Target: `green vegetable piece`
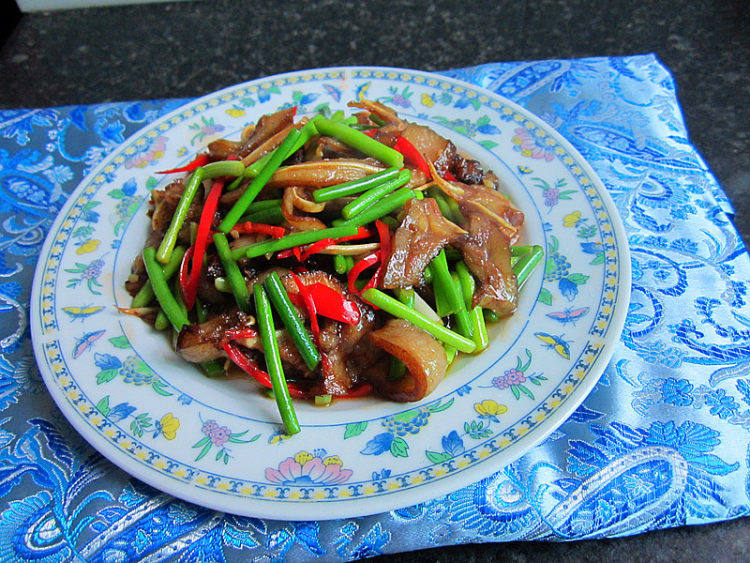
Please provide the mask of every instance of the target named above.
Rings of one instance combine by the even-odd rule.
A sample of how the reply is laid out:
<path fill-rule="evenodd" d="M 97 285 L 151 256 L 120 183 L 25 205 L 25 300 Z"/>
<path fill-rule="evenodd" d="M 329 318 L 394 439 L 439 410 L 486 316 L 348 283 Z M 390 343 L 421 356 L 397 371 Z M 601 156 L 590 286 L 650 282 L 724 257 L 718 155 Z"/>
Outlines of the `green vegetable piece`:
<path fill-rule="evenodd" d="M 264 286 L 274 308 L 278 314 L 308 368 L 313 372 L 321 360 L 321 357 L 310 334 L 304 326 L 303 321 L 291 301 L 277 273 L 273 272 L 265 279 Z"/>
<path fill-rule="evenodd" d="M 473 331 L 472 337 L 477 346 L 477 351 L 485 349 L 489 344 L 489 339 L 486 324 L 482 310 L 479 306 L 473 307 L 471 306 L 476 285 L 475 280 L 468 270 L 464 262 L 462 261 L 457 263 L 456 267 L 459 284 L 468 312 Z"/>
<path fill-rule="evenodd" d="M 216 249 L 223 266 L 226 273 L 229 284 L 237 303 L 241 310 L 246 312 L 250 311 L 250 307 L 249 292 L 243 276 L 235 260 L 232 255 L 226 236 L 220 233 L 216 233 L 213 237 Z"/>
<path fill-rule="evenodd" d="M 184 248 L 180 246 L 176 246 L 173 251 L 167 264 L 162 267 L 163 274 L 166 280 L 169 280 L 178 270 L 185 252 Z M 154 292 L 150 281 L 148 279 L 133 299 L 131 305 L 132 308 L 139 308 L 148 306 L 154 300 Z"/>
<path fill-rule="evenodd" d="M 362 178 L 350 181 L 344 183 L 315 190 L 312 194 L 313 198 L 316 202 L 323 202 L 333 200 L 338 198 L 352 195 L 363 192 L 391 180 L 395 179 L 399 176 L 400 172 L 398 168 L 392 167 L 380 172 L 369 175 Z"/>
<path fill-rule="evenodd" d="M 328 394 L 329 395 L 316 395 L 314 399 L 314 403 L 316 407 L 324 407 L 330 405 L 332 400 L 332 395 Z"/>
<path fill-rule="evenodd" d="M 192 174 L 185 185 L 185 188 L 176 208 L 169 227 L 156 253 L 156 260 L 162 264 L 167 264 L 170 260 L 174 248 L 176 244 L 177 238 L 186 218 L 190 206 L 201 184 L 203 177 L 203 168 L 198 168 Z"/>
<path fill-rule="evenodd" d="M 224 160 L 210 163 L 203 166 L 203 179 L 210 179 L 222 176 L 235 176 L 240 177 L 243 175 L 245 168 L 241 161 L 228 161 Z"/>
<path fill-rule="evenodd" d="M 530 245 L 512 245 L 510 248 L 512 257 L 518 257 L 522 256 L 531 252 L 533 247 Z"/>
<path fill-rule="evenodd" d="M 320 117 L 317 121 L 316 126 L 318 130 L 322 135 L 326 135 L 334 137 L 351 147 L 377 159 L 389 166 L 399 168 L 403 168 L 403 155 L 397 151 L 387 146 L 355 129 L 334 121 Z"/>
<path fill-rule="evenodd" d="M 497 323 L 500 319 L 500 317 L 493 311 L 489 309 L 483 309 L 483 315 L 485 319 L 486 322 Z"/>
<path fill-rule="evenodd" d="M 337 221 L 339 225 L 350 225 L 363 226 L 391 213 L 404 205 L 404 203 L 415 196 L 415 192 L 408 188 L 401 188 L 396 191 L 388 195 L 378 202 L 374 203 L 357 215 L 344 221 Z M 338 224 L 335 220 L 333 225 Z"/>
<path fill-rule="evenodd" d="M 187 316 L 182 310 L 172 294 L 168 286 L 162 269 L 155 259 L 156 251 L 153 247 L 148 247 L 143 250 L 143 255 L 144 263 L 156 297 L 164 313 L 176 331 L 180 331 L 183 326 L 189 324 Z"/>
<path fill-rule="evenodd" d="M 237 222 L 257 196 L 260 191 L 285 159 L 288 152 L 299 138 L 300 132 L 296 129 L 292 129 L 276 150 L 272 154 L 270 158 L 263 168 L 250 184 L 246 190 L 229 211 L 219 226 L 219 230 L 227 234 Z"/>
<path fill-rule="evenodd" d="M 339 274 L 343 274 L 347 273 L 346 265 L 347 266 L 346 256 L 342 255 L 335 255 L 333 260 L 334 266 L 334 270 Z"/>
<path fill-rule="evenodd" d="M 270 378 L 274 397 L 287 434 L 292 435 L 300 432 L 300 428 L 283 371 L 269 299 L 262 285 L 257 283 L 254 287 L 255 306 L 259 331 L 265 355 L 266 365 Z"/>
<path fill-rule="evenodd" d="M 534 245 L 530 252 L 521 257 L 519 261 L 512 267 L 516 275 L 519 289 L 523 286 L 532 272 L 541 261 L 543 254 L 542 246 Z"/>
<path fill-rule="evenodd" d="M 325 238 L 332 238 L 334 239 L 347 236 L 354 236 L 357 232 L 357 226 L 346 225 L 338 227 L 292 233 L 279 239 L 263 241 L 238 248 L 232 251 L 232 254 L 236 260 L 243 257 L 253 258 L 281 250 L 307 244 L 321 240 Z"/>
<path fill-rule="evenodd" d="M 163 311 L 164 310 L 159 310 L 159 311 L 155 320 L 154 326 L 157 330 L 162 331 L 167 329 L 170 323 Z"/>
<path fill-rule="evenodd" d="M 411 178 L 411 170 L 405 169 L 399 172 L 398 176 L 394 179 L 381 184 L 370 189 L 345 206 L 342 210 L 342 214 L 345 219 L 349 219 L 355 216 L 396 189 L 409 182 Z M 421 195 L 420 191 L 415 193 Z"/>
<path fill-rule="evenodd" d="M 237 223 L 249 221 L 255 223 L 261 223 L 275 225 L 282 224 L 285 220 L 280 205 L 278 206 L 269 207 L 262 209 L 256 210 L 242 217 Z"/>
<path fill-rule="evenodd" d="M 432 285 L 435 293 L 437 312 L 439 316 L 444 317 L 450 314 L 454 314 L 459 333 L 469 338 L 473 336 L 473 330 L 463 298 L 452 277 L 447 262 L 445 250 L 443 248 L 433 260 L 429 266 L 433 279 Z"/>

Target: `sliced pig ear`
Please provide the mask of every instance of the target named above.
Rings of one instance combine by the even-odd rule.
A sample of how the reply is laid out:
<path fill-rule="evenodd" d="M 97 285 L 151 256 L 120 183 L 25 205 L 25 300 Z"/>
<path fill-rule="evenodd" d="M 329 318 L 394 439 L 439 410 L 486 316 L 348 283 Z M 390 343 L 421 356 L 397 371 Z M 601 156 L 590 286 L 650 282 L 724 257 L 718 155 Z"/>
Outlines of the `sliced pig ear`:
<path fill-rule="evenodd" d="M 420 285 L 424 270 L 446 244 L 450 244 L 468 233 L 442 215 L 435 199 L 426 198 L 422 200 L 412 199 L 405 204 L 403 220 L 392 239 L 392 247 L 383 278 L 383 288 L 406 288 Z"/>
<path fill-rule="evenodd" d="M 381 348 L 404 363 L 407 370 L 403 377 L 397 380 L 389 379 L 387 375 L 379 374 L 373 384 L 378 393 L 394 401 L 409 402 L 420 400 L 433 391 L 446 374 L 447 364 L 445 349 L 434 337 L 406 320 L 400 319 L 391 319 L 382 328 L 370 333 L 369 337 L 372 343 Z"/>
<path fill-rule="evenodd" d="M 379 102 L 365 99 L 348 103 L 348 107 L 355 107 L 366 110 L 373 114 L 382 121 L 385 122 L 385 126 L 389 127 L 391 134 L 403 131 L 407 126 L 407 122 L 399 118 L 397 113 L 392 109 Z"/>

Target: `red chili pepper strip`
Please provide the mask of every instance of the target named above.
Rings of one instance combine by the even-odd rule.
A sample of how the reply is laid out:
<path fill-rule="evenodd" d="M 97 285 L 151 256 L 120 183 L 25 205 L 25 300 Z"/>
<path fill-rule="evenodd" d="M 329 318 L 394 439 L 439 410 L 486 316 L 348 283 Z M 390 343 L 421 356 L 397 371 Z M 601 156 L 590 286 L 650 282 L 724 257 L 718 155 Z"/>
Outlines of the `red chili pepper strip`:
<path fill-rule="evenodd" d="M 363 289 L 363 290 L 379 286 L 381 279 L 384 274 L 387 262 L 390 256 L 391 242 L 390 231 L 387 225 L 378 219 L 375 224 L 378 232 L 381 246 L 378 252 L 380 256 L 380 263 L 375 273 Z"/>
<path fill-rule="evenodd" d="M 307 284 L 307 289 L 315 304 L 317 314 L 348 324 L 356 324 L 360 318 L 360 312 L 355 302 L 347 299 L 340 293 L 327 285 L 320 283 Z"/>
<path fill-rule="evenodd" d="M 247 221 L 248 222 L 239 223 L 234 226 L 232 230 L 236 231 L 241 234 L 249 234 L 253 233 L 264 234 L 277 238 L 282 238 L 286 232 L 284 228 L 277 226 Z"/>
<path fill-rule="evenodd" d="M 430 169 L 424 157 L 414 145 L 404 137 L 398 137 L 393 147 L 397 151 L 403 155 L 405 160 L 413 164 L 429 178 L 430 176 Z"/>
<path fill-rule="evenodd" d="M 390 230 L 387 224 L 386 224 L 380 220 L 376 220 L 375 224 L 380 241 L 381 268 L 385 269 L 386 265 L 391 253 L 391 239 Z"/>
<path fill-rule="evenodd" d="M 189 271 L 189 264 L 192 257 L 194 256 L 195 246 L 191 245 L 183 256 L 181 262 L 178 277 L 179 284 L 183 299 L 183 302 L 187 305 L 186 293 L 189 291 L 190 278 Z"/>
<path fill-rule="evenodd" d="M 336 243 L 337 241 L 332 238 L 326 238 L 311 244 L 307 245 L 298 258 L 299 261 L 304 261 L 312 255 Z"/>
<path fill-rule="evenodd" d="M 192 265 L 189 279 L 186 284 L 183 284 L 181 276 L 180 281 L 183 295 L 183 299 L 188 310 L 192 310 L 197 294 L 201 269 L 202 269 L 205 252 L 211 238 L 211 228 L 223 187 L 223 182 L 219 181 L 215 181 L 204 203 L 198 225 L 192 258 Z"/>
<path fill-rule="evenodd" d="M 457 179 L 452 174 L 450 171 L 446 171 L 444 175 L 444 179 L 450 181 L 457 181 Z"/>
<path fill-rule="evenodd" d="M 375 252 L 365 257 L 355 264 L 349 273 L 347 278 L 349 291 L 355 294 L 359 294 L 359 290 L 356 288 L 355 283 L 360 273 L 376 264 L 380 261 L 380 252 Z"/>
<path fill-rule="evenodd" d="M 184 166 L 168 170 L 156 172 L 158 174 L 170 174 L 184 172 L 191 172 L 209 162 L 209 156 L 206 154 L 199 154 L 195 159 Z"/>
<path fill-rule="evenodd" d="M 230 340 L 243 339 L 248 339 L 255 338 L 259 335 L 255 329 L 247 328 L 246 329 L 230 330 L 225 332 L 225 337 Z"/>
<path fill-rule="evenodd" d="M 293 294 L 289 293 L 288 296 L 293 305 L 294 305 L 301 308 L 306 308 L 305 305 L 304 301 L 300 293 Z"/>
<path fill-rule="evenodd" d="M 311 255 L 319 252 L 329 246 L 343 242 L 367 238 L 371 236 L 371 232 L 365 228 L 360 226 L 356 234 L 354 235 L 336 238 L 326 238 L 308 245 L 294 247 L 290 249 L 279 251 L 276 255 L 277 258 L 282 259 L 294 256 L 301 262 L 307 260 Z"/>
<path fill-rule="evenodd" d="M 271 388 L 270 376 L 264 371 L 259 368 L 257 364 L 240 351 L 237 346 L 229 342 L 223 342 L 222 347 L 229 357 L 235 364 L 252 377 L 259 383 L 265 387 Z"/>
<path fill-rule="evenodd" d="M 276 254 L 276 258 L 281 259 L 291 258 L 293 255 L 293 250 L 292 248 L 280 251 Z"/>
<path fill-rule="evenodd" d="M 224 160 L 231 161 L 236 161 L 241 159 L 235 154 L 231 154 Z"/>
<path fill-rule="evenodd" d="M 264 387 L 268 388 L 272 388 L 269 374 L 258 367 L 257 364 L 240 351 L 237 346 L 228 342 L 223 342 L 222 347 L 230 359 L 234 363 Z M 295 398 L 308 398 L 308 393 L 292 384 L 288 384 L 290 395 Z"/>
<path fill-rule="evenodd" d="M 403 155 L 405 160 L 413 164 L 429 178 L 430 176 L 430 170 L 426 160 L 416 147 L 409 141 L 403 137 L 398 137 L 393 147 L 392 148 Z M 376 129 L 361 131 L 366 135 L 374 138 L 377 131 Z"/>
<path fill-rule="evenodd" d="M 301 296 L 309 317 L 311 324 L 311 328 L 316 341 L 319 339 L 320 329 L 317 318 L 317 311 L 315 302 L 309 292 L 307 287 L 299 278 L 296 274 L 292 272 L 292 276 L 298 289 L 299 293 Z"/>

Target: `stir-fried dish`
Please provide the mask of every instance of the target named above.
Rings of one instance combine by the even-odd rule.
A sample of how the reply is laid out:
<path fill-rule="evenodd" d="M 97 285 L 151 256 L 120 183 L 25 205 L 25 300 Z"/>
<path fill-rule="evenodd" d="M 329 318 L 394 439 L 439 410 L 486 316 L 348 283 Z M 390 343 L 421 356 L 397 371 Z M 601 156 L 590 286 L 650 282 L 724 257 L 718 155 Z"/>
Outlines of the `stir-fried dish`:
<path fill-rule="evenodd" d="M 458 151 L 454 144 L 424 125 L 408 122 L 381 103 L 364 100 L 348 104 L 358 111 L 346 119 L 343 112 L 295 120 L 296 108 L 286 108 L 245 127 L 238 141 L 223 139 L 208 144 L 207 151 L 183 167 L 162 172 L 176 178 L 164 188 L 152 191 L 149 212 L 152 230 L 141 255 L 136 258 L 125 287 L 134 297 L 131 307 L 121 311 L 138 316 L 162 331 L 172 329 L 177 352 L 184 360 L 199 364 L 210 377 L 250 377 L 272 391 L 288 434 L 300 430 L 291 399 L 307 399 L 324 406 L 334 398 L 360 397 L 371 394 L 395 401 L 418 401 L 433 391 L 459 353 L 474 354 L 488 347 L 487 322 L 497 322 L 516 311 L 519 288 L 542 258 L 540 246 L 517 246 L 524 216 L 501 191 L 497 176 Z"/>

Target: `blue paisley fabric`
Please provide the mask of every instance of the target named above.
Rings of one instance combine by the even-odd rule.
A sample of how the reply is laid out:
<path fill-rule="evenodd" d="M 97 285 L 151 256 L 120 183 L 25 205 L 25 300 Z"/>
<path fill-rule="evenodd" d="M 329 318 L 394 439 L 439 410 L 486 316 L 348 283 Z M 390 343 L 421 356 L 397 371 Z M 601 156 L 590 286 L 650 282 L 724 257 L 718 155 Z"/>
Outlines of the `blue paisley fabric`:
<path fill-rule="evenodd" d="M 222 561 L 247 558 L 344 560 L 457 543 L 521 540 L 564 540 L 621 536 L 662 528 L 734 518 L 748 513 L 750 405 L 750 307 L 746 306 L 750 267 L 746 250 L 730 222 L 732 209 L 723 192 L 688 139 L 670 74 L 652 55 L 629 57 L 491 64 L 444 73 L 506 96 L 542 117 L 575 145 L 602 178 L 624 219 L 632 254 L 633 290 L 625 330 L 609 366 L 591 395 L 560 429 L 518 461 L 479 483 L 421 505 L 369 517 L 323 522 L 285 522 L 236 517 L 190 505 L 142 485 L 106 461 L 80 438 L 58 411 L 45 389 L 33 358 L 28 328 L 30 287 L 36 259 L 48 228 L 71 191 L 104 156 L 139 128 L 182 104 L 185 100 L 122 103 L 49 109 L 0 110 L 0 498 L 0 560 L 20 559 L 118 561 L 136 560 Z M 561 264 L 548 256 L 547 276 L 555 276 Z M 98 221 L 96 209 L 89 209 L 88 222 Z"/>

